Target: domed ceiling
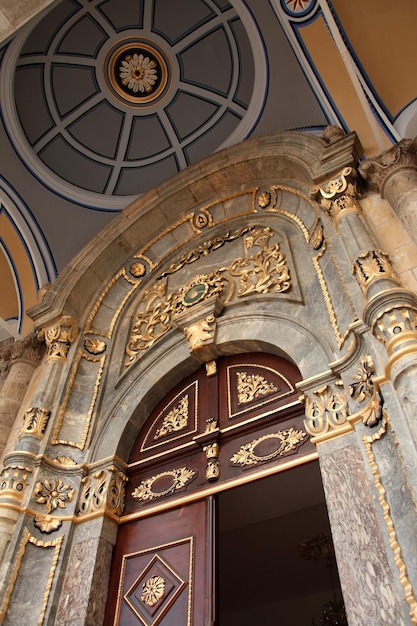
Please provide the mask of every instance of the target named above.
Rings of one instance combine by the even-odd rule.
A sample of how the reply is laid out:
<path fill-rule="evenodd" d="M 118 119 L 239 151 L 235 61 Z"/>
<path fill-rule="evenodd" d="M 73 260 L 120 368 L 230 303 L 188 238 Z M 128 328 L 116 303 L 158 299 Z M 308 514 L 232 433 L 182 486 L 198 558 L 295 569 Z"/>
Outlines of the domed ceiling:
<path fill-rule="evenodd" d="M 211 153 L 249 138 L 286 130 L 320 133 L 329 123 L 357 132 L 367 154 L 375 154 L 416 129 L 416 90 L 407 67 L 417 53 L 413 27 L 417 19 L 417 3 L 405 0 L 400 11 L 390 3 L 331 0 L 65 0 L 54 2 L 18 30 L 1 48 L 0 99 L 1 113 L 0 136 L 0 270 L 6 290 L 0 309 L 0 327 L 7 318 L 15 334 L 26 334 L 31 324 L 23 312 L 34 303 L 41 284 L 53 281 L 58 271 L 120 210 L 145 191 Z M 0 0 L 0 11 L 9 18 L 37 12 L 38 0 L 17 0 L 12 8 L 6 0 Z M 393 46 L 386 46 L 388 32 Z"/>
<path fill-rule="evenodd" d="M 72 197 L 83 189 L 83 203 L 107 207 L 122 204 L 107 201 L 110 197 L 136 196 L 202 157 L 223 146 L 241 140 L 250 134 L 263 109 L 267 87 L 267 60 L 255 21 L 243 3 L 233 8 L 230 3 L 211 0 L 123 0 L 78 3 L 73 0 L 63 0 L 28 33 L 16 39 L 7 54 L 16 57 L 14 83 L 9 85 L 9 109 L 6 121 L 21 156 L 45 184 L 67 197 Z"/>

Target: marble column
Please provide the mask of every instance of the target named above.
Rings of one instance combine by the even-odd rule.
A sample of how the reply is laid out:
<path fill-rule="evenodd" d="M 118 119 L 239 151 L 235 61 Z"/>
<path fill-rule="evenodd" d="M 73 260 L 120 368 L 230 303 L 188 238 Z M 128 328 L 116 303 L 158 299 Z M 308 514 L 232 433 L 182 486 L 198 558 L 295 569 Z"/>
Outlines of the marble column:
<path fill-rule="evenodd" d="M 389 508 L 383 491 L 377 499 L 374 487 L 380 488 L 382 479 L 375 461 L 374 441 L 364 443 L 365 422 L 373 415 L 371 422 L 376 425 L 375 441 L 386 435 L 386 424 L 378 421 L 379 415 L 375 405 L 376 394 L 360 386 L 361 396 L 368 396 L 368 401 L 362 410 L 352 413 L 349 398 L 349 391 L 338 376 L 328 374 L 315 381 L 311 379 L 300 384 L 306 409 L 305 427 L 317 449 L 339 574 L 348 622 L 357 626 L 401 626 L 417 622 L 415 599 L 391 517 L 386 513 Z M 400 491 L 402 486 L 400 481 L 397 486 Z"/>
<path fill-rule="evenodd" d="M 0 457 L 4 449 L 34 371 L 38 367 L 43 355 L 43 347 L 33 333 L 23 340 L 12 343 L 8 346 L 8 373 L 3 382 L 0 394 Z"/>
<path fill-rule="evenodd" d="M 404 139 L 390 149 L 375 157 L 366 160 L 359 166 L 359 171 L 366 184 L 368 190 L 380 193 L 381 197 L 387 199 L 393 209 L 417 244 L 417 138 L 412 139 Z"/>

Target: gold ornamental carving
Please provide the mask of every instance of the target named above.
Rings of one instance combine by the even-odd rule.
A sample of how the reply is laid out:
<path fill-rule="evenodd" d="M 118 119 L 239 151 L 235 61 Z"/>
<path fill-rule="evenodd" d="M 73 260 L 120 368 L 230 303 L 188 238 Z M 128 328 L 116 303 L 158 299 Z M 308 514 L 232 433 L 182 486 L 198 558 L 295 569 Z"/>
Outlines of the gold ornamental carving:
<path fill-rule="evenodd" d="M 141 482 L 134 490 L 131 495 L 135 499 L 141 502 L 150 501 L 154 499 L 169 495 L 184 488 L 196 475 L 196 471 L 185 466 L 160 473 L 149 478 Z M 157 482 L 163 482 L 163 486 L 159 491 L 157 488 Z"/>
<path fill-rule="evenodd" d="M 189 413 L 189 396 L 185 395 L 179 402 L 178 405 L 171 410 L 164 418 L 161 427 L 157 429 L 154 438 L 156 440 L 168 434 L 182 430 L 188 425 Z"/>
<path fill-rule="evenodd" d="M 236 372 L 237 380 L 238 402 L 240 404 L 245 404 L 257 399 L 262 396 L 269 395 L 278 391 L 278 390 L 274 384 L 258 374 L 249 374 L 245 372 Z"/>
<path fill-rule="evenodd" d="M 250 226 L 237 228 L 233 231 L 228 231 L 224 234 L 215 237 L 206 241 L 185 255 L 184 255 L 177 261 L 169 266 L 169 267 L 166 271 L 162 273 L 161 278 L 178 271 L 185 266 L 193 263 L 202 257 L 207 255 L 223 246 L 225 243 L 232 242 L 249 232 Z"/>
<path fill-rule="evenodd" d="M 76 490 L 67 484 L 64 484 L 61 478 L 55 478 L 49 481 L 45 479 L 45 482 L 38 481 L 35 486 L 34 495 L 38 504 L 44 504 L 47 512 L 50 513 L 59 508 L 65 508 L 67 503 L 72 501 Z"/>
<path fill-rule="evenodd" d="M 103 512 L 110 513 L 116 516 L 120 516 L 123 512 L 125 499 L 125 484 L 128 480 L 126 475 L 116 467 L 112 465 L 106 468 L 98 470 L 86 476 L 82 480 L 78 508 L 78 516 L 83 517 Z"/>
<path fill-rule="evenodd" d="M 41 330 L 38 336 L 40 339 L 44 339 L 47 346 L 47 360 L 53 359 L 58 360 L 66 360 L 70 348 L 78 336 L 79 330 L 79 326 L 71 316 L 63 316 L 57 323 L 47 328 Z"/>
<path fill-rule="evenodd" d="M 152 607 L 156 604 L 164 597 L 166 584 L 164 579 L 160 576 L 152 576 L 143 584 L 141 596 L 141 601 L 148 606 Z"/>
<path fill-rule="evenodd" d="M 274 460 L 278 457 L 283 456 L 288 453 L 295 451 L 307 436 L 304 431 L 291 428 L 284 431 L 279 431 L 276 433 L 267 434 L 244 445 L 230 458 L 231 463 L 245 467 Z M 272 448 L 272 452 L 257 453 L 255 449 L 261 448 L 265 442 L 269 442 L 268 449 Z"/>
<path fill-rule="evenodd" d="M 19 434 L 19 438 L 25 435 L 33 435 L 41 439 L 44 437 L 46 429 L 51 413 L 49 410 L 39 407 L 30 407 L 24 414 L 24 423 Z"/>
<path fill-rule="evenodd" d="M 382 312 L 373 323 L 372 328 L 372 332 L 383 345 L 388 348 L 388 352 L 390 352 L 389 346 L 395 343 L 405 343 L 410 336 L 410 332 L 414 335 L 417 330 L 417 310 L 409 305 L 398 305 L 387 309 Z"/>
<path fill-rule="evenodd" d="M 205 318 L 197 321 L 189 326 L 184 328 L 184 333 L 187 339 L 191 351 L 198 351 L 203 349 L 207 343 L 212 342 L 214 338 L 215 324 L 216 319 L 214 315 L 210 315 Z"/>
<path fill-rule="evenodd" d="M 62 544 L 64 539 L 64 534 L 53 540 L 47 541 L 40 540 L 30 534 L 28 528 L 25 528 L 21 542 L 16 556 L 14 561 L 12 574 L 11 574 L 2 605 L 0 609 L 0 623 L 3 624 L 16 580 L 20 570 L 26 549 L 27 544 L 31 544 L 38 548 L 53 548 L 52 554 L 50 560 L 49 572 L 43 596 L 41 609 L 37 623 L 40 626 L 44 624 L 44 620 L 53 581 L 54 581 L 55 573 Z"/>
<path fill-rule="evenodd" d="M 273 234 L 270 228 L 257 227 L 245 237 L 246 249 L 261 247 L 260 251 L 253 255 L 237 259 L 227 268 L 223 268 L 233 277 L 237 277 L 239 281 L 237 296 L 242 297 L 250 294 L 271 292 L 278 293 L 288 291 L 291 285 L 289 271 L 284 254 L 280 250 L 279 243 L 269 244 L 269 241 Z"/>
<path fill-rule="evenodd" d="M 55 478 L 51 480 L 39 481 L 35 484 L 34 496 L 38 504 L 45 504 L 46 514 L 36 514 L 34 522 L 35 526 L 45 533 L 49 533 L 57 530 L 62 526 L 62 521 L 52 515 L 58 508 L 66 508 L 66 504 L 72 501 L 74 497 L 75 491 L 70 485 L 64 484 L 61 478 Z"/>
<path fill-rule="evenodd" d="M 314 390 L 311 395 L 305 395 L 300 398 L 305 404 L 306 419 L 303 421 L 308 434 L 315 438 L 322 437 L 328 433 L 334 435 L 344 432 L 351 429 L 348 420 L 349 413 L 346 396 L 343 389 L 343 384 L 341 380 L 334 382 L 334 386 L 327 384 L 318 389 Z"/>
<path fill-rule="evenodd" d="M 359 367 L 354 377 L 354 382 L 348 386 L 352 398 L 358 400 L 362 403 L 366 403 L 363 409 L 360 410 L 361 419 L 366 426 L 371 427 L 375 426 L 382 418 L 382 401 L 378 387 L 373 380 L 375 371 L 373 362 L 369 355 L 361 358 Z"/>
<path fill-rule="evenodd" d="M 18 505 L 22 502 L 27 484 L 28 475 L 32 472 L 32 469 L 22 464 L 14 463 L 6 466 L 2 471 L 0 477 L 0 500 L 14 500 Z"/>
<path fill-rule="evenodd" d="M 410 616 L 413 624 L 417 624 L 417 602 L 407 569 L 406 565 L 403 559 L 402 552 L 398 539 L 391 513 L 390 505 L 387 498 L 386 490 L 382 482 L 381 477 L 373 448 L 374 442 L 380 440 L 385 434 L 390 423 L 388 415 L 384 412 L 377 430 L 370 435 L 363 436 L 363 440 L 366 452 L 371 469 L 376 490 L 377 490 L 379 503 L 383 512 L 383 516 L 388 532 L 390 544 L 394 554 L 394 560 L 399 572 L 400 578 L 405 594 L 405 598 L 410 608 Z M 392 436 L 396 436 L 392 431 Z"/>
<path fill-rule="evenodd" d="M 235 291 L 238 298 L 245 297 L 253 294 L 282 293 L 291 290 L 291 282 L 285 255 L 281 252 L 279 244 L 269 242 L 275 233 L 268 227 L 253 226 L 245 229 L 244 243 L 246 255 L 236 259 L 228 266 L 222 267 L 209 274 L 197 275 L 179 290 L 167 294 L 167 284 L 162 280 L 163 276 L 177 271 L 187 262 L 192 262 L 193 253 L 172 266 L 157 282 L 144 293 L 132 326 L 126 348 L 125 366 L 129 366 L 159 339 L 174 327 L 173 317 L 178 318 L 195 305 L 222 297 L 225 303 L 229 301 Z M 213 340 L 213 330 L 212 325 L 215 321 L 206 316 L 186 326 L 185 333 L 191 349 L 195 351 L 203 348 L 208 342 Z M 197 259 L 204 254 L 204 244 L 195 251 Z M 259 249 L 253 255 L 248 252 L 253 249 Z M 210 251 L 214 245 L 214 240 L 210 240 Z M 242 235 L 240 229 L 235 238 Z"/>
<path fill-rule="evenodd" d="M 337 221 L 337 222 L 342 214 L 349 212 L 362 212 L 357 199 L 358 192 L 357 187 L 357 178 L 356 171 L 351 167 L 346 167 L 335 178 L 331 180 L 324 186 L 313 187 L 310 191 L 311 197 L 317 200 L 323 209 Z"/>
<path fill-rule="evenodd" d="M 369 286 L 375 281 L 381 279 L 389 279 L 400 285 L 400 282 L 392 266 L 388 255 L 384 252 L 380 250 L 371 250 L 360 255 L 357 259 L 352 268 L 352 272 L 365 295 Z"/>

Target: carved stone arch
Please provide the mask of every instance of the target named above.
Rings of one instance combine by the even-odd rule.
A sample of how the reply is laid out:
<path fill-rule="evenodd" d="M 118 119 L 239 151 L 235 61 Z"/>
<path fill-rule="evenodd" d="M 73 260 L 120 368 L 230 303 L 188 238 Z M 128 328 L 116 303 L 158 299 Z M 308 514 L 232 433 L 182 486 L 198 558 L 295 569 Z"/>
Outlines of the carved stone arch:
<path fill-rule="evenodd" d="M 112 548 L 122 509 L 126 463 L 131 447 L 147 417 L 164 394 L 187 375 L 220 356 L 249 352 L 266 352 L 285 357 L 298 367 L 303 377 L 296 390 L 303 394 L 310 433 L 319 443 L 340 553 L 347 569 L 348 595 L 353 615 L 359 598 L 369 623 L 379 623 L 377 605 L 368 594 L 370 572 L 363 553 L 377 554 L 380 576 L 370 584 L 383 586 L 384 611 L 392 623 L 403 623 L 398 618 L 401 588 L 408 590 L 390 521 L 383 527 L 374 486 L 383 500 L 371 445 L 386 433 L 371 358 L 374 353 L 370 329 L 356 319 L 362 312 L 363 298 L 355 278 L 349 277 L 355 241 L 343 251 L 337 238 L 350 235 L 337 230 L 346 215 L 357 225 L 360 207 L 356 201 L 346 214 L 343 202 L 338 205 L 341 216 L 334 224 L 328 190 L 319 204 L 309 197 L 310 188 L 356 165 L 359 147 L 354 133 L 329 144 L 322 139 L 298 133 L 285 134 L 252 140 L 216 154 L 153 189 L 126 208 L 67 268 L 31 313 L 38 328 L 42 328 L 49 348 L 31 409 L 50 412 L 47 431 L 35 441 L 33 432 L 19 435 L 19 447 L 10 458 L 9 472 L 25 472 L 26 494 L 18 494 L 10 506 L 25 512 L 31 526 L 30 545 L 48 549 L 61 537 L 65 559 L 51 556 L 51 600 L 46 598 L 49 623 L 101 623 Z M 250 258 L 242 247 L 244 235 L 254 236 L 253 231 L 226 237 L 227 226 L 277 228 L 270 240 L 282 247 L 294 290 L 251 294 L 235 299 L 219 292 L 210 299 L 201 275 L 225 271 L 239 258 Z M 126 348 L 143 291 L 175 274 L 166 272 L 177 262 L 188 271 L 176 273 L 178 280 L 168 283 L 167 296 L 177 295 L 184 305 L 174 327 L 125 368 Z M 12 587 L 31 558 L 18 524 L 11 545 L 16 562 L 11 558 L 6 585 L 6 600 L 13 616 L 19 611 Z M 231 250 L 222 262 L 212 254 L 212 235 L 225 237 L 224 249 Z M 204 341 L 197 345 L 183 332 L 202 320 L 200 313 L 206 313 L 200 330 Z M 392 543 L 402 578 L 398 583 L 384 550 Z M 188 290 L 200 285 L 190 308 L 183 302 Z M 185 253 L 199 249 L 194 265 L 183 260 Z M 353 532 L 356 523 L 372 530 L 371 536 Z M 344 506 L 342 519 L 337 495 L 343 487 Z M 381 270 L 368 279 L 372 287 L 385 272 Z M 375 429 L 371 435 L 361 419 L 364 414 Z M 350 554 L 344 553 L 344 538 L 349 537 Z M 52 542 L 44 541 L 43 534 L 52 534 Z M 386 324 L 378 310 L 377 323 Z M 53 498 L 52 512 L 44 506 Z M 38 407 L 41 397 L 50 404 Z M 231 274 L 242 271 L 236 263 Z M 61 490 L 59 500 L 50 495 Z M 368 482 L 372 472 L 376 485 Z M 385 520 L 388 505 L 383 502 Z"/>

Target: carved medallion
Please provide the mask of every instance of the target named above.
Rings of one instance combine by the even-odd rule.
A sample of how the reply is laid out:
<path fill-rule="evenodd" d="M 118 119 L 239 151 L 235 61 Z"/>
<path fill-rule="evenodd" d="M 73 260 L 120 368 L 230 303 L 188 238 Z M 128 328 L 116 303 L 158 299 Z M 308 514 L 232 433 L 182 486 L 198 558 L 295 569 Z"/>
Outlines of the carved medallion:
<path fill-rule="evenodd" d="M 196 475 L 195 471 L 184 466 L 176 469 L 163 472 L 141 482 L 132 493 L 133 498 L 142 502 L 148 501 L 165 496 L 169 495 L 185 487 Z"/>
<path fill-rule="evenodd" d="M 287 430 L 265 435 L 250 442 L 242 446 L 230 459 L 231 463 L 244 467 L 270 461 L 278 457 L 295 450 L 303 441 L 308 436 L 304 431 L 291 428 Z"/>
<path fill-rule="evenodd" d="M 116 98 L 135 106 L 147 106 L 164 97 L 170 86 L 170 76 L 168 60 L 163 50 L 152 42 L 139 39 L 132 39 L 127 41 L 119 42 L 112 47 L 105 61 L 105 79 L 110 90 Z"/>
<path fill-rule="evenodd" d="M 165 591 L 165 580 L 160 576 L 152 576 L 144 583 L 142 592 L 141 597 L 142 602 L 151 607 L 155 605 L 164 595 Z"/>

